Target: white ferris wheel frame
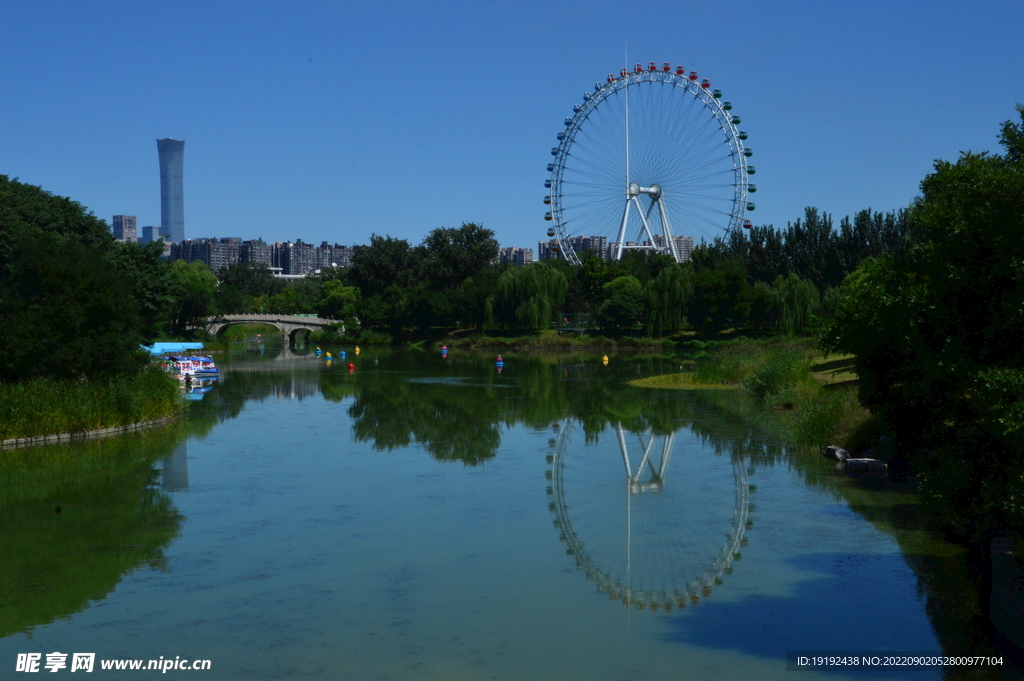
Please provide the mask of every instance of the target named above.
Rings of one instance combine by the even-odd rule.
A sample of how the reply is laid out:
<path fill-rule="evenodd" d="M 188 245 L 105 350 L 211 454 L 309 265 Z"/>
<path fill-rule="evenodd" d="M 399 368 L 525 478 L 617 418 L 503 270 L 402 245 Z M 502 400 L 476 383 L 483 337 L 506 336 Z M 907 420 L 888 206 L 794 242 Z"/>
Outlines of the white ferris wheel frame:
<path fill-rule="evenodd" d="M 747 157 L 752 153 L 744 145 L 732 114 L 722 105 L 720 93 L 699 81 L 693 71 L 688 77 L 682 69 L 666 70 L 667 66 L 660 69 L 651 68 L 624 73 L 618 77 L 609 76 L 608 82 L 595 84 L 594 92 L 584 94 L 584 102 L 574 106 L 574 115 L 565 119 L 565 132 L 559 134 L 559 145 L 551 150 L 554 160 L 550 165 L 551 176 L 546 185 L 550 191 L 551 210 L 550 217 L 561 255 L 575 265 L 582 264 L 579 256 L 571 245 L 563 214 L 562 193 L 563 175 L 576 138 L 588 119 L 601 104 L 611 96 L 624 90 L 627 98 L 626 156 L 626 176 L 623 189 L 624 206 L 613 260 L 621 259 L 624 248 L 652 250 L 670 255 L 678 262 L 683 262 L 683 255 L 677 252 L 669 220 L 667 202 L 658 184 L 643 187 L 629 179 L 628 122 L 628 88 L 641 83 L 664 83 L 678 88 L 699 100 L 719 124 L 733 162 L 733 197 L 731 214 L 724 233 L 740 229 L 743 224 L 748 202 L 749 185 Z M 631 208 L 636 209 L 651 246 L 624 246 L 626 225 Z M 665 244 L 657 247 L 648 219 L 657 205 Z M 650 196 L 652 201 L 645 213 L 639 200 L 640 193 Z"/>

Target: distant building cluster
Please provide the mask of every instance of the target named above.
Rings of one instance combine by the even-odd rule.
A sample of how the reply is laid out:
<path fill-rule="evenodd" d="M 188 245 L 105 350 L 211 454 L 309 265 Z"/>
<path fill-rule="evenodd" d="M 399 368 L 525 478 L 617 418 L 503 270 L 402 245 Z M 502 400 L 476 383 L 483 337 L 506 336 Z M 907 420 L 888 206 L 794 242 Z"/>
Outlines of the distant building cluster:
<path fill-rule="evenodd" d="M 188 239 L 178 243 L 170 243 L 170 260 L 202 261 L 214 272 L 234 263 L 253 265 L 263 264 L 283 275 L 303 276 L 328 267 L 348 267 L 351 263 L 352 247 L 337 244 L 331 245 L 324 241 L 319 247 L 306 243 L 300 239 L 293 242 L 277 242 L 269 244 L 260 239 L 244 241 L 239 237 Z"/>
<path fill-rule="evenodd" d="M 609 261 L 613 259 L 615 250 L 618 246 L 617 242 L 608 243 L 607 237 L 599 236 L 575 236 L 567 240 L 569 246 L 578 254 L 590 253 L 604 261 Z M 673 240 L 681 262 L 690 261 L 695 242 L 693 238 L 688 236 L 675 236 Z M 540 260 L 560 257 L 558 240 L 553 239 L 546 241 L 538 242 L 538 252 Z M 623 244 L 624 248 L 651 247 L 651 241 L 642 242 L 627 242 Z M 665 246 L 665 240 L 663 235 L 654 235 L 654 244 L 661 249 Z"/>
<path fill-rule="evenodd" d="M 510 264 L 520 266 L 526 265 L 535 262 L 534 251 L 531 249 L 516 247 L 499 248 L 498 256 L 493 260 L 497 264 Z"/>
<path fill-rule="evenodd" d="M 121 242 L 146 244 L 162 238 L 169 238 L 169 234 L 160 227 L 152 226 L 143 226 L 141 236 L 138 232 L 137 217 L 133 215 L 115 215 L 112 219 L 112 230 L 114 238 Z"/>
<path fill-rule="evenodd" d="M 284 276 L 304 276 L 327 267 L 350 267 L 353 247 L 323 242 L 318 247 L 301 241 L 269 244 L 260 239 L 246 241 L 233 237 L 186 239 L 184 224 L 183 170 L 184 140 L 166 138 L 157 140 L 160 176 L 161 200 L 161 226 L 144 226 L 140 237 L 136 215 L 114 215 L 112 221 L 112 231 L 115 238 L 122 242 L 147 244 L 156 241 L 164 241 L 164 256 L 172 260 L 203 261 L 214 273 L 231 264 L 267 265 L 276 274 Z M 495 262 L 522 266 L 535 261 L 533 249 L 508 247 L 501 248 Z M 591 241 L 599 239 L 601 251 L 607 250 L 604 237 L 589 237 L 584 240 L 588 249 L 592 247 Z M 542 242 L 540 251 L 541 258 L 552 257 Z"/>

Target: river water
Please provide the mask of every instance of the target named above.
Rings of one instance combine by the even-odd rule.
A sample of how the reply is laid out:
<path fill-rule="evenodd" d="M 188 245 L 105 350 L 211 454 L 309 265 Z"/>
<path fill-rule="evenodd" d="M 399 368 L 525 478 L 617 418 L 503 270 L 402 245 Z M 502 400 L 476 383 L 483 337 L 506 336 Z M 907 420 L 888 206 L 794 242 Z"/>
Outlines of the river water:
<path fill-rule="evenodd" d="M 794 451 L 766 420 L 751 418 L 736 393 L 665 391 L 629 387 L 629 379 L 680 370 L 678 358 L 617 354 L 604 366 L 598 354 L 507 354 L 500 372 L 489 354 L 366 351 L 329 363 L 307 354 L 259 346 L 222 361 L 222 378 L 175 427 L 100 441 L 0 453 L 0 667 L 10 679 L 20 653 L 52 654 L 71 653 L 96 653 L 95 675 L 126 678 L 148 673 L 102 670 L 101 659 L 211 660 L 209 671 L 167 671 L 207 679 L 263 678 L 477 680 L 788 679 L 787 652 L 992 654 L 988 641 L 976 633 L 977 609 L 961 550 L 921 528 L 914 497 L 884 478 L 846 479 L 817 457 Z M 964 670 L 905 668 L 804 671 L 799 678 L 961 678 Z M 1003 678 L 1007 670 L 975 670 L 970 678 Z"/>

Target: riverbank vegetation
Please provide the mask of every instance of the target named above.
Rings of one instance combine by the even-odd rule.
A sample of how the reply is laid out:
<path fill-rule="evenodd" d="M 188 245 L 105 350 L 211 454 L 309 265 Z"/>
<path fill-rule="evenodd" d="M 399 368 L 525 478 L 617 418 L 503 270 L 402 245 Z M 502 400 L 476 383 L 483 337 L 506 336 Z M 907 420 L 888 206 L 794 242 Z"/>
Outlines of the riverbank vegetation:
<path fill-rule="evenodd" d="M 161 335 L 163 324 L 183 289 L 158 285 L 170 267 L 159 260 L 162 249 L 115 242 L 107 225 L 75 202 L 0 175 L 0 320 L 0 439 L 71 432 L 128 424 L 176 414 L 181 405 L 175 381 L 161 371 L 147 368 L 149 356 L 139 345 Z"/>
<path fill-rule="evenodd" d="M 854 354 L 862 403 L 880 418 L 886 430 L 895 437 L 900 463 L 918 473 L 927 503 L 949 528 L 986 553 L 993 537 L 1005 528 L 1024 529 L 1024 362 L 1024 246 L 1020 236 L 1024 223 L 1024 107 L 1017 106 L 1021 122 L 1005 121 L 1000 132 L 1001 154 L 964 152 L 955 162 L 939 161 L 921 184 L 922 194 L 910 210 L 914 247 L 870 260 L 845 280 L 822 338 L 824 348 Z"/>
<path fill-rule="evenodd" d="M 773 412 L 788 431 L 790 439 L 797 445 L 820 449 L 824 444 L 837 443 L 849 449 L 863 449 L 867 438 L 876 434 L 877 427 L 869 411 L 859 404 L 856 386 L 848 382 L 828 381 L 828 371 L 823 374 L 818 369 L 828 361 L 816 347 L 812 338 L 758 341 L 746 339 L 715 345 L 699 359 L 690 363 L 689 371 L 635 380 L 630 384 L 642 387 L 695 390 L 720 389 L 742 390 L 764 409 Z"/>
<path fill-rule="evenodd" d="M 66 433 L 77 433 L 149 421 L 176 415 L 183 407 L 181 394 L 175 381 L 171 380 L 159 368 L 147 367 L 135 373 L 88 380 L 46 378 L 0 383 L 0 440 Z"/>

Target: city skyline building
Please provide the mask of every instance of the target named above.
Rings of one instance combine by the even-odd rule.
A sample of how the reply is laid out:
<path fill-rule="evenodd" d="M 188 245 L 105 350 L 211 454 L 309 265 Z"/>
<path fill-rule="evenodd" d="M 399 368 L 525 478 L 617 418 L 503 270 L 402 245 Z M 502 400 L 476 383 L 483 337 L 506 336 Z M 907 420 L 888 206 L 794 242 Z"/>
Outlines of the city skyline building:
<path fill-rule="evenodd" d="M 499 252 L 493 262 L 498 263 L 509 263 L 519 266 L 523 266 L 535 262 L 534 253 L 533 249 L 517 247 L 505 247 L 499 249 Z"/>
<path fill-rule="evenodd" d="M 164 232 L 161 227 L 153 226 L 144 226 L 142 229 L 141 244 L 147 244 L 162 238 L 169 238 L 169 235 Z"/>
<path fill-rule="evenodd" d="M 114 215 L 112 219 L 112 231 L 115 238 L 119 241 L 133 243 L 137 241 L 137 217 L 133 215 Z"/>
<path fill-rule="evenodd" d="M 183 158 L 185 141 L 171 138 L 157 139 L 160 170 L 161 202 L 161 234 L 168 234 L 170 242 L 182 242 L 185 238 L 183 195 Z"/>

